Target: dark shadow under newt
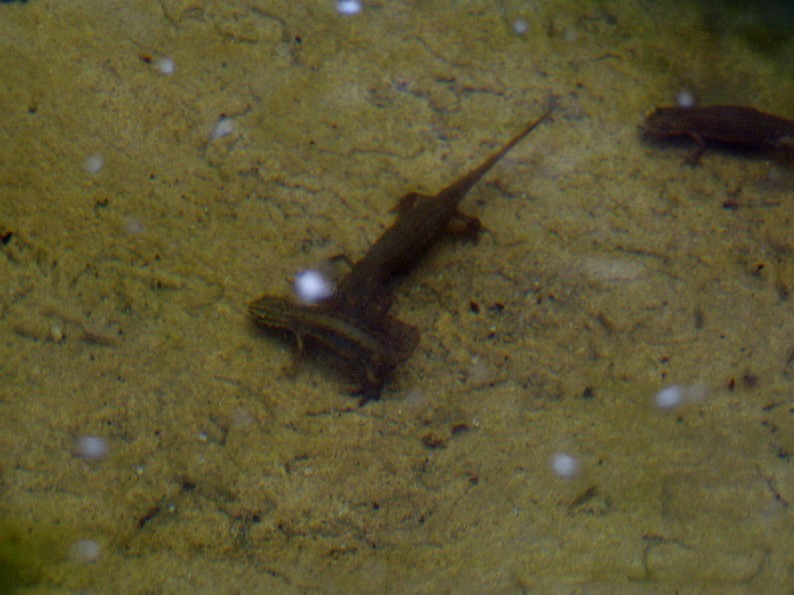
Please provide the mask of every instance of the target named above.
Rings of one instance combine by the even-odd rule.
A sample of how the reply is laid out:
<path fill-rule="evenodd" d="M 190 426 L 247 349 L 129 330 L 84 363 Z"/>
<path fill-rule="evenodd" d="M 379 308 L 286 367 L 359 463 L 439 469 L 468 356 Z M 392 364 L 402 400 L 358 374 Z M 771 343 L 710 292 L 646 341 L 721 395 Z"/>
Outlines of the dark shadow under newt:
<path fill-rule="evenodd" d="M 418 330 L 388 314 L 389 292 L 393 275 L 418 259 L 454 220 L 462 221 L 466 235 L 475 236 L 481 227 L 478 219 L 465 216 L 458 211 L 458 205 L 470 190 L 504 155 L 550 115 L 552 107 L 530 124 L 481 164 L 434 196 L 410 193 L 403 197 L 395 208 L 397 219 L 370 248 L 361 259 L 351 264 L 349 272 L 339 281 L 336 292 L 329 300 L 314 304 L 302 304 L 288 298 L 266 295 L 250 303 L 248 309 L 254 322 L 264 327 L 287 330 L 296 336 L 299 356 L 307 338 L 323 345 L 362 372 L 360 394 L 363 402 L 380 397 L 383 384 L 394 367 L 408 359 L 420 340 Z"/>
<path fill-rule="evenodd" d="M 691 140 L 697 144 L 685 160 L 686 163 L 695 164 L 709 145 L 731 147 L 763 154 L 781 156 L 787 163 L 792 163 L 794 156 L 794 121 L 765 113 L 749 107 L 718 105 L 688 108 L 676 107 L 666 107 L 658 108 L 646 118 L 643 129 L 646 138 L 658 140 Z"/>

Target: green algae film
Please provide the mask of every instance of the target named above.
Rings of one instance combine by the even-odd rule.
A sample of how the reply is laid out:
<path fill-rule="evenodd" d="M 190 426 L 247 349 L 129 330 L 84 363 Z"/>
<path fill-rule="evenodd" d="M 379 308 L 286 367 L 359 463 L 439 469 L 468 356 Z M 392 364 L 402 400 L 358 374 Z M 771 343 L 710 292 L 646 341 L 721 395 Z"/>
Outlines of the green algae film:
<path fill-rule="evenodd" d="M 0 593 L 17 593 L 21 588 L 32 586 L 39 582 L 41 575 L 41 568 L 46 559 L 50 557 L 51 547 L 39 547 L 30 536 L 30 532 L 18 526 L 14 526 L 3 520 L 0 524 Z"/>

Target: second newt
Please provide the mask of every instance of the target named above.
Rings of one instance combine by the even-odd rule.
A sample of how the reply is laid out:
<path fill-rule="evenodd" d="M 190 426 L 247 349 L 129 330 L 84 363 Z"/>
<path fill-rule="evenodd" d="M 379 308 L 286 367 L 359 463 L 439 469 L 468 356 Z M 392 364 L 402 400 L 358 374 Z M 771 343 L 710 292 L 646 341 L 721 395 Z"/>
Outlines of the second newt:
<path fill-rule="evenodd" d="M 781 154 L 789 161 L 794 155 L 794 121 L 762 112 L 753 108 L 740 106 L 716 105 L 690 108 L 674 107 L 666 107 L 658 108 L 648 116 L 643 127 L 645 135 L 650 138 L 663 139 L 688 138 L 695 142 L 696 146 L 685 161 L 692 164 L 697 163 L 709 144 L 733 146 L 769 154 Z"/>

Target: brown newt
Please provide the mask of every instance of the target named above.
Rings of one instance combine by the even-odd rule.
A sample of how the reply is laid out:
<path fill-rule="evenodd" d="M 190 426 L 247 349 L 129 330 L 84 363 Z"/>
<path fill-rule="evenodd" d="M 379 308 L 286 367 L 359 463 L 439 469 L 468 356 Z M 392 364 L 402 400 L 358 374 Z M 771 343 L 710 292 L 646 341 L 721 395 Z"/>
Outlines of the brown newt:
<path fill-rule="evenodd" d="M 418 329 L 386 314 L 365 321 L 336 308 L 333 303 L 303 304 L 282 297 L 266 295 L 250 303 L 247 308 L 254 321 L 261 326 L 286 330 L 294 334 L 297 342 L 296 365 L 304 350 L 304 339 L 309 338 L 326 346 L 344 360 L 362 366 L 361 385 L 356 394 L 360 394 L 364 401 L 379 397 L 384 380 L 396 365 L 408 359 L 419 341 Z"/>
<path fill-rule="evenodd" d="M 482 228 L 478 219 L 464 216 L 458 210 L 458 205 L 472 187 L 511 149 L 552 113 L 551 106 L 543 115 L 529 124 L 499 150 L 475 168 L 434 196 L 411 193 L 405 195 L 394 209 L 398 216 L 360 260 L 351 264 L 349 272 L 340 280 L 336 293 L 329 300 L 315 304 L 301 304 L 286 298 L 266 295 L 250 303 L 248 309 L 254 322 L 264 327 L 288 330 L 296 336 L 299 357 L 304 349 L 304 338 L 310 338 L 327 347 L 349 363 L 360 366 L 364 371 L 361 390 L 362 402 L 379 397 L 384 380 L 396 366 L 409 358 L 419 341 L 418 329 L 388 314 L 388 291 L 393 274 L 417 259 L 454 219 L 465 222 L 465 232 L 474 235 Z"/>
<path fill-rule="evenodd" d="M 643 127 L 646 137 L 663 140 L 680 138 L 689 139 L 695 142 L 696 146 L 685 160 L 686 163 L 696 164 L 708 145 L 732 146 L 766 154 L 782 154 L 787 161 L 791 162 L 794 151 L 794 121 L 762 112 L 750 107 L 717 105 L 691 108 L 671 107 L 663 107 L 657 109 L 647 117 Z"/>
<path fill-rule="evenodd" d="M 477 182 L 508 152 L 551 114 L 554 106 L 550 106 L 545 113 L 529 124 L 501 148 L 476 167 L 435 195 L 425 195 L 414 192 L 406 194 L 392 210 L 399 215 L 396 220 L 369 249 L 362 258 L 353 264 L 350 271 L 339 283 L 335 298 L 347 309 L 365 311 L 371 307 L 377 310 L 384 310 L 383 301 L 391 278 L 396 271 L 403 269 L 423 254 L 431 243 L 443 233 L 454 218 L 464 224 L 463 233 L 475 237 L 482 227 L 479 219 L 459 213 L 458 205 Z"/>

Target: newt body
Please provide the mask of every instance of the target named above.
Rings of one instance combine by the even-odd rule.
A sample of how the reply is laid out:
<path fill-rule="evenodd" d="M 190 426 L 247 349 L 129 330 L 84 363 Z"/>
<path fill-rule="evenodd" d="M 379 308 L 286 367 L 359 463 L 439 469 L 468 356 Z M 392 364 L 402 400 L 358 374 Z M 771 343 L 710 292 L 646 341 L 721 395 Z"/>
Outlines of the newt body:
<path fill-rule="evenodd" d="M 419 258 L 427 249 L 431 243 L 445 231 L 454 218 L 465 223 L 464 233 L 474 237 L 482 227 L 478 219 L 461 214 L 458 210 L 458 205 L 477 182 L 509 151 L 538 125 L 550 115 L 549 109 L 478 166 L 433 196 L 411 192 L 404 196 L 392 210 L 398 214 L 396 221 L 385 231 L 360 260 L 353 264 L 350 271 L 339 283 L 336 298 L 346 308 L 358 311 L 364 311 L 371 307 L 383 309 L 381 298 L 395 272 L 402 269 Z"/>
<path fill-rule="evenodd" d="M 250 303 L 248 309 L 253 320 L 261 326 L 286 330 L 294 334 L 297 342 L 297 357 L 304 351 L 304 339 L 308 337 L 324 345 L 344 360 L 359 364 L 364 372 L 358 392 L 366 399 L 379 397 L 383 380 L 396 365 L 408 359 L 418 343 L 420 334 L 416 328 L 388 315 L 382 315 L 376 318 L 362 320 L 328 304 L 309 305 L 298 303 L 286 298 L 266 295 Z"/>
<path fill-rule="evenodd" d="M 765 113 L 749 107 L 718 105 L 692 108 L 667 107 L 659 108 L 648 116 L 643 127 L 645 135 L 650 138 L 661 139 L 689 138 L 697 145 L 686 159 L 687 163 L 696 163 L 706 149 L 708 144 L 732 146 L 768 154 L 782 154 L 789 160 L 794 152 L 794 121 Z"/>
<path fill-rule="evenodd" d="M 474 235 L 481 229 L 479 220 L 462 215 L 456 208 L 472 187 L 512 148 L 550 115 L 550 108 L 481 164 L 434 196 L 410 193 L 403 197 L 395 208 L 397 219 L 338 283 L 337 291 L 329 300 L 311 305 L 297 303 L 287 298 L 266 295 L 250 303 L 248 309 L 253 321 L 263 327 L 288 330 L 296 336 L 299 356 L 302 352 L 304 339 L 310 338 L 324 345 L 345 360 L 365 371 L 361 389 L 362 402 L 379 397 L 383 383 L 394 368 L 409 358 L 419 341 L 418 329 L 388 314 L 388 292 L 392 275 L 420 257 L 434 240 L 441 235 L 454 218 L 466 223 L 465 232 Z"/>

